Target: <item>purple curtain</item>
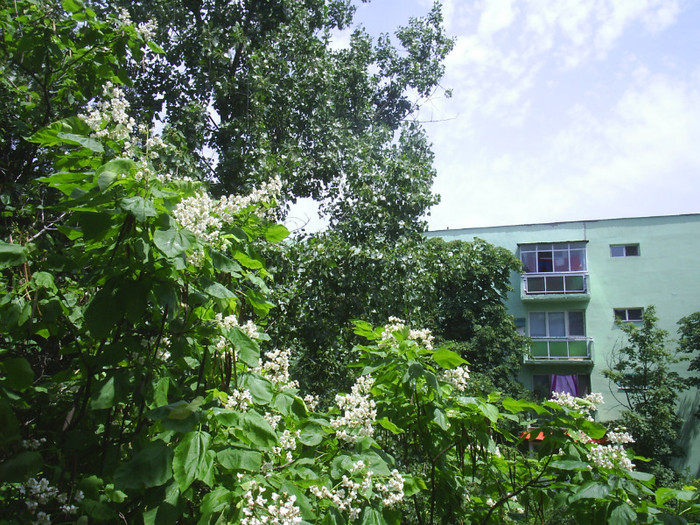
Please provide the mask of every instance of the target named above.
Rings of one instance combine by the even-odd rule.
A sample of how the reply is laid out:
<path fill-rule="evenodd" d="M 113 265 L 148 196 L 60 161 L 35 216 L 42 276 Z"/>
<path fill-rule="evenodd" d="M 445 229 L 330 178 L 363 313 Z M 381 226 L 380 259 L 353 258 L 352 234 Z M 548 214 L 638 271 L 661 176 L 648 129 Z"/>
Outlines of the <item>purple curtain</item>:
<path fill-rule="evenodd" d="M 565 392 L 577 397 L 579 396 L 578 375 L 552 375 L 551 378 L 550 391 L 550 395 L 555 392 Z"/>

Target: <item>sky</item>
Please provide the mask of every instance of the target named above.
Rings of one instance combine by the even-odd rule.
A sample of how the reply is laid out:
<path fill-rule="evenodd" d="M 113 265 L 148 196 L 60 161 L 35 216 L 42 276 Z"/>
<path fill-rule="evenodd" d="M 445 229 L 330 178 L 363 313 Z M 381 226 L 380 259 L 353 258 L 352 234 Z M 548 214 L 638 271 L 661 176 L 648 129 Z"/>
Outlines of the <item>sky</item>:
<path fill-rule="evenodd" d="M 700 212 L 700 0 L 443 0 L 446 32 L 457 40 L 454 49 L 448 57 L 442 87 L 453 89 L 451 99 L 440 95 L 424 105 L 420 115 L 434 148 L 437 174 L 433 188 L 442 198 L 427 218 L 430 230 Z M 395 28 L 429 11 L 432 4 L 429 0 L 374 0 L 368 4 L 359 4 L 356 18 L 372 35 L 395 32 Z"/>

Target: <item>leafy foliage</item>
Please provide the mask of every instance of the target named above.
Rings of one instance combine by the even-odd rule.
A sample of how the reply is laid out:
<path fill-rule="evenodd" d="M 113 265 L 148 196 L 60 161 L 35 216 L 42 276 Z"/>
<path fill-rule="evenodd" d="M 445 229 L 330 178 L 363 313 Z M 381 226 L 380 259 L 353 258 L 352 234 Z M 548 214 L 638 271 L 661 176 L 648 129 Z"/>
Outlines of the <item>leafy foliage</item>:
<path fill-rule="evenodd" d="M 360 27 L 353 30 L 346 48 L 334 45 L 334 32 L 350 29 L 355 8 L 348 0 L 304 0 L 225 2 L 218 0 L 181 1 L 100 1 L 104 12 L 111 12 L 117 4 L 127 9 L 134 20 L 141 23 L 153 19 L 157 22 L 156 39 L 166 52 L 153 58 L 148 68 L 133 68 L 135 81 L 134 104 L 151 116 L 163 110 L 166 119 L 190 150 L 199 152 L 201 163 L 222 191 L 241 191 L 280 172 L 285 173 L 285 191 L 291 200 L 308 195 L 326 203 L 332 224 L 344 225 L 345 232 L 371 235 L 390 225 L 374 211 L 384 203 L 373 203 L 379 189 L 403 211 L 389 227 L 410 231 L 436 199 L 430 188 L 434 174 L 428 158 L 432 157 L 419 124 L 407 121 L 419 106 L 440 89 L 438 83 L 444 71 L 443 61 L 454 42 L 443 33 L 441 9 L 437 3 L 426 17 L 414 19 L 396 32 L 394 41 L 386 34 L 376 42 Z M 211 168 L 203 155 L 205 145 L 215 152 L 218 162 Z M 363 228 L 356 228 L 359 210 Z"/>
<path fill-rule="evenodd" d="M 522 362 L 524 341 L 516 332 L 502 301 L 510 287 L 510 272 L 519 266 L 510 252 L 482 241 L 447 243 L 437 238 L 401 239 L 392 244 L 378 243 L 353 244 L 333 231 L 281 246 L 273 263 L 276 299 L 289 321 L 282 323 L 271 323 L 269 333 L 283 345 L 292 348 L 297 359 L 295 373 L 304 386 L 332 398 L 333 391 L 351 386 L 344 367 L 355 359 L 351 349 L 358 340 L 352 329 L 352 319 L 365 319 L 378 324 L 391 316 L 403 317 L 413 324 L 428 327 L 440 340 L 458 342 L 458 351 L 471 362 L 476 381 L 486 388 L 499 388 L 512 392 L 516 390 L 515 377 Z"/>
<path fill-rule="evenodd" d="M 644 309 L 641 326 L 637 326 L 633 323 L 619 323 L 620 328 L 626 336 L 628 341 L 619 351 L 618 357 L 611 369 L 604 371 L 605 376 L 619 386 L 623 393 L 621 401 L 626 409 L 622 414 L 619 423 L 628 428 L 637 440 L 635 448 L 638 453 L 653 460 L 649 467 L 641 467 L 672 479 L 674 475 L 670 469 L 670 462 L 679 452 L 676 443 L 682 422 L 676 412 L 676 406 L 680 393 L 688 388 L 687 381 L 671 369 L 671 365 L 681 359 L 667 347 L 668 332 L 657 327 L 657 319 L 653 305 Z"/>
<path fill-rule="evenodd" d="M 688 369 L 692 371 L 700 371 L 700 355 L 693 356 L 700 348 L 700 312 L 696 312 L 678 321 L 680 338 L 679 341 L 679 351 L 690 355 L 690 361 Z M 690 383 L 696 386 L 700 385 L 700 379 L 696 375 L 689 378 Z"/>

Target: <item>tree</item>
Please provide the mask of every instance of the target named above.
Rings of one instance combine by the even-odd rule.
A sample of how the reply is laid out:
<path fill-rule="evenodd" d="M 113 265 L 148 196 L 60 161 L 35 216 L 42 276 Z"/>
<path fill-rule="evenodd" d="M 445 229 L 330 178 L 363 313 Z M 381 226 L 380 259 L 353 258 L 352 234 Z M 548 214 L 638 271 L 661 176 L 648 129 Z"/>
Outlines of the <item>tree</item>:
<path fill-rule="evenodd" d="M 620 348 L 613 366 L 603 372 L 624 394 L 620 401 L 624 407 L 619 423 L 629 429 L 636 441 L 635 450 L 638 454 L 651 458 L 652 462 L 647 468 L 665 479 L 673 478 L 673 473 L 670 469 L 670 461 L 681 453 L 677 444 L 678 435 L 682 422 L 676 411 L 680 393 L 687 389 L 687 381 L 671 369 L 671 365 L 681 360 L 675 353 L 668 349 L 668 332 L 657 327 L 658 318 L 652 305 L 644 310 L 642 323 L 639 327 L 632 323 L 619 322 L 619 326 L 627 338 L 627 343 Z"/>
<path fill-rule="evenodd" d="M 700 355 L 692 355 L 700 350 L 700 312 L 696 312 L 688 316 L 684 317 L 678 321 L 680 338 L 679 343 L 679 351 L 683 352 L 691 356 L 688 370 L 693 371 L 700 371 Z M 700 386 L 700 377 L 695 376 L 687 379 L 691 384 L 697 387 Z"/>
<path fill-rule="evenodd" d="M 287 323 L 272 321 L 268 330 L 278 342 L 293 349 L 296 357 L 295 373 L 304 386 L 331 399 L 337 389 L 349 386 L 345 366 L 354 360 L 353 346 L 358 341 L 352 330 L 353 319 L 365 319 L 377 323 L 394 316 L 431 330 L 440 341 L 453 343 L 472 368 L 473 385 L 481 383 L 485 392 L 498 388 L 511 393 L 520 390 L 515 381 L 525 347 L 524 339 L 518 335 L 503 302 L 509 289 L 511 272 L 518 268 L 519 263 L 509 251 L 479 240 L 470 243 L 432 238 L 401 239 L 392 243 L 384 242 L 353 244 L 333 231 L 280 246 L 271 267 L 276 279 L 274 294 Z"/>
<path fill-rule="evenodd" d="M 204 147 L 212 148 L 218 160 L 207 175 L 221 191 L 236 191 L 280 173 L 288 199 L 310 196 L 323 202 L 333 222 L 345 222 L 357 201 L 363 206 L 371 196 L 365 191 L 382 191 L 387 199 L 397 195 L 409 203 L 409 216 L 396 218 L 393 228 L 403 219 L 408 231 L 435 201 L 430 189 L 434 172 L 425 158 L 431 156 L 419 125 L 410 121 L 418 106 L 435 93 L 444 70 L 442 62 L 454 43 L 444 33 L 439 3 L 425 17 L 414 19 L 395 33 L 397 47 L 387 34 L 375 41 L 361 28 L 354 29 L 348 47 L 337 49 L 333 44 L 333 31 L 351 28 L 355 7 L 347 0 L 252 0 L 241 2 L 202 0 L 175 2 L 170 0 L 146 1 L 104 0 L 101 4 L 107 13 L 117 6 L 127 9 L 133 19 L 143 24 L 152 18 L 158 23 L 157 40 L 166 52 L 153 58 L 146 68 L 131 68 L 135 79 L 132 104 L 152 116 L 164 110 L 165 121 L 182 135 L 189 148 L 202 154 Z M 367 213 L 362 230 L 383 219 L 376 214 Z M 347 226 L 357 234 L 354 223 Z"/>

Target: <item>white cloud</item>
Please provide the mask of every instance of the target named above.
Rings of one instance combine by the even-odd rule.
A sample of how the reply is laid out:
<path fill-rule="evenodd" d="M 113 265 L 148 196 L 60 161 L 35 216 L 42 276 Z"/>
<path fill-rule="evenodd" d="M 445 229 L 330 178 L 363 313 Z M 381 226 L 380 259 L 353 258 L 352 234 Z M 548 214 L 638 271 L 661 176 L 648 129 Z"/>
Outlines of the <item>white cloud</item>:
<path fill-rule="evenodd" d="M 700 91 L 695 82 L 697 75 L 689 74 L 686 80 L 650 74 L 645 77 L 641 75 L 622 93 L 607 115 L 596 115 L 582 104 L 570 109 L 568 126 L 544 140 L 533 139 L 520 147 L 510 144 L 484 144 L 468 149 L 472 154 L 462 166 L 458 157 L 451 157 L 448 163 L 438 159 L 439 174 L 450 172 L 450 177 L 440 177 L 434 188 L 443 195 L 443 201 L 433 212 L 430 222 L 432 228 L 480 226 L 656 214 L 697 212 L 700 193 L 697 176 L 700 171 Z"/>
<path fill-rule="evenodd" d="M 478 33 L 484 37 L 489 38 L 492 34 L 507 28 L 512 24 L 515 19 L 516 11 L 513 7 L 512 0 L 486 0 L 480 18 L 478 26 Z"/>

